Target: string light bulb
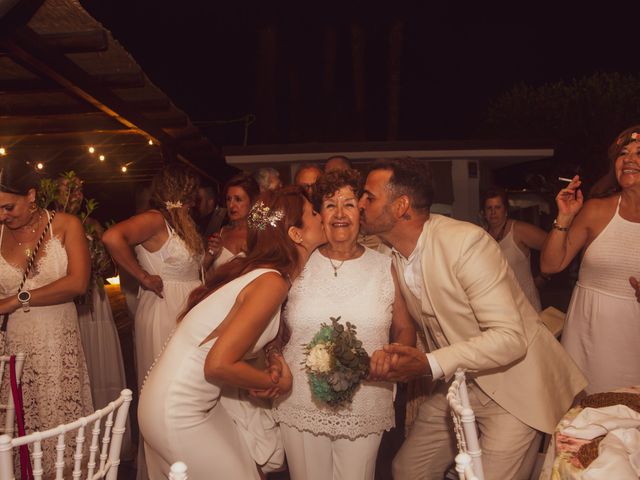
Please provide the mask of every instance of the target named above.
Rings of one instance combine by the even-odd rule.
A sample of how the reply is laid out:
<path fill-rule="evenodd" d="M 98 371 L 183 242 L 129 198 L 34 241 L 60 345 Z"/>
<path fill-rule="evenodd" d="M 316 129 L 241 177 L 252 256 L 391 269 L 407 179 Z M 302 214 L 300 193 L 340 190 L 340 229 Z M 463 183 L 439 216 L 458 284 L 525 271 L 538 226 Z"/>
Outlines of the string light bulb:
<path fill-rule="evenodd" d="M 36 168 L 39 170 L 43 170 L 44 168 L 44 164 L 41 162 L 39 162 L 36 164 Z"/>
<path fill-rule="evenodd" d="M 152 146 L 153 144 L 154 146 L 154 143 L 152 139 L 149 139 L 148 141 L 148 145 Z"/>
<path fill-rule="evenodd" d="M 126 173 L 127 171 L 127 166 L 124 166 L 124 164 L 121 168 L 122 173 Z"/>
<path fill-rule="evenodd" d="M 2 156 L 6 155 L 6 149 L 4 147 L 0 147 L 0 156 Z"/>
<path fill-rule="evenodd" d="M 88 149 L 89 153 L 91 154 L 95 153 L 95 148 L 92 146 L 91 145 Z"/>
<path fill-rule="evenodd" d="M 102 163 L 105 159 L 106 158 L 105 155 L 101 155 L 100 154 L 99 159 Z"/>

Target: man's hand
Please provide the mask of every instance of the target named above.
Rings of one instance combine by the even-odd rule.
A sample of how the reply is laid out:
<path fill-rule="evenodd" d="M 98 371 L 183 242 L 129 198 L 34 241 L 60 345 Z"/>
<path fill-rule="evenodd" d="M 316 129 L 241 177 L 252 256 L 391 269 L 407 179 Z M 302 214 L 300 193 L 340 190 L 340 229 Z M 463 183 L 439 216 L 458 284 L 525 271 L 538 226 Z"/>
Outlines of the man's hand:
<path fill-rule="evenodd" d="M 394 344 L 384 345 L 384 350 L 391 355 L 391 362 L 390 371 L 388 375 L 389 380 L 400 382 L 407 382 L 414 379 L 426 376 L 432 377 L 432 372 L 425 353 L 414 347 Z"/>

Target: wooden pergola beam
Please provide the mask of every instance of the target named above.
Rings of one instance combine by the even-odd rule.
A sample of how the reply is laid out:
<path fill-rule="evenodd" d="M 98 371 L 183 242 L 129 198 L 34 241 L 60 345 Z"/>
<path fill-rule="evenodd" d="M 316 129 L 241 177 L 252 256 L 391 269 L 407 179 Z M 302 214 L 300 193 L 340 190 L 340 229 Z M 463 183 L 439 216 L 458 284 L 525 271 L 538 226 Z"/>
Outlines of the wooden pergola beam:
<path fill-rule="evenodd" d="M 86 31 L 42 34 L 41 37 L 54 47 L 64 54 L 102 52 L 108 50 L 108 38 L 106 32 L 101 29 L 95 29 Z M 0 55 L 8 55 L 7 51 L 0 49 Z"/>
<path fill-rule="evenodd" d="M 122 124 L 107 116 L 99 112 L 80 115 L 60 115 L 41 117 L 0 117 L 0 135 L 5 136 L 38 135 L 71 132 L 79 133 L 104 132 L 111 132 L 126 129 Z"/>
<path fill-rule="evenodd" d="M 98 111 L 92 106 L 84 102 L 70 102 L 67 104 L 52 105 L 26 104 L 22 103 L 16 104 L 12 103 L 7 97 L 0 95 L 0 116 L 23 117 L 42 116 L 69 115 L 73 114 L 80 115 Z M 156 98 L 127 102 L 132 106 L 142 112 L 149 113 L 156 113 L 169 111 L 170 103 L 166 98 Z M 179 123 L 177 119 L 174 123 Z"/>
<path fill-rule="evenodd" d="M 174 155 L 183 162 L 188 164 L 205 176 L 210 177 L 208 173 L 195 165 L 191 162 L 189 152 L 181 148 L 170 135 L 165 132 L 160 125 L 147 118 L 124 101 L 110 90 L 93 82 L 91 76 L 64 55 L 51 46 L 29 27 L 25 26 L 16 30 L 11 38 L 1 42 L 15 61 L 28 68 L 35 70 L 59 84 L 78 97 L 92 105 L 128 128 L 149 136 L 161 143 L 164 155 Z"/>
<path fill-rule="evenodd" d="M 120 130 L 89 132 L 83 133 L 69 132 L 47 133 L 27 135 L 5 135 L 0 128 L 0 143 L 5 146 L 22 145 L 49 145 L 53 146 L 73 143 L 83 145 L 94 145 L 103 142 L 113 142 L 115 138 L 121 137 L 126 144 L 131 139 L 136 139 L 132 143 L 143 143 L 147 141 L 148 137 L 135 130 L 125 129 Z"/>
<path fill-rule="evenodd" d="M 12 79 L 0 80 L 0 94 L 16 94 L 23 95 L 45 93 L 52 93 L 65 91 L 65 88 L 59 84 L 49 79 L 35 78 L 29 78 L 27 79 Z M 100 75 L 90 76 L 93 82 L 106 88 L 111 89 L 122 89 L 141 88 L 145 86 L 144 75 L 139 71 L 134 72 L 122 72 Z M 27 65 L 22 65 L 31 70 L 33 70 Z"/>
<path fill-rule="evenodd" d="M 11 36 L 15 30 L 24 27 L 46 0 L 6 0 L 0 3 L 0 39 L 7 38 Z"/>

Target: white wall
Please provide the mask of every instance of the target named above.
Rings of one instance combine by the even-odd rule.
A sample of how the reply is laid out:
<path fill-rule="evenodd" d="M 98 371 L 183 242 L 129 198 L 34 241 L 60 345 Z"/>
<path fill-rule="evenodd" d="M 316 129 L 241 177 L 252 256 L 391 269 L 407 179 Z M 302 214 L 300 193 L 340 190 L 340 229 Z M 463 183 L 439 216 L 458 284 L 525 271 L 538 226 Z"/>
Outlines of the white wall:
<path fill-rule="evenodd" d="M 478 224 L 479 220 L 478 216 L 480 208 L 479 201 L 480 170 L 478 165 L 476 165 L 477 178 L 469 178 L 469 162 L 478 163 L 474 160 L 457 159 L 452 161 L 452 174 L 454 201 L 452 207 L 452 212 L 453 218 L 467 221 Z"/>

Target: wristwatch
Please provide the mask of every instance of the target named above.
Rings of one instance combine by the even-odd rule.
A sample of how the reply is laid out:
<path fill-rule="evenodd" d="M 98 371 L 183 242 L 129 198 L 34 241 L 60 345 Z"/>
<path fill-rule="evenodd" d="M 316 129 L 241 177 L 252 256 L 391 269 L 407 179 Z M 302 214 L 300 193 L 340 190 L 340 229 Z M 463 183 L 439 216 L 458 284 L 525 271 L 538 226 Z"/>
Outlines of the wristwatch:
<path fill-rule="evenodd" d="M 18 299 L 22 306 L 24 312 L 29 312 L 30 310 L 30 303 L 31 295 L 29 291 L 24 290 L 18 293 Z"/>

